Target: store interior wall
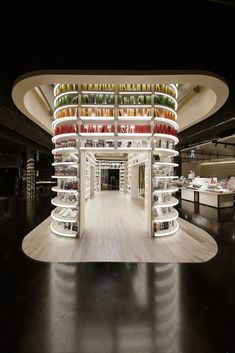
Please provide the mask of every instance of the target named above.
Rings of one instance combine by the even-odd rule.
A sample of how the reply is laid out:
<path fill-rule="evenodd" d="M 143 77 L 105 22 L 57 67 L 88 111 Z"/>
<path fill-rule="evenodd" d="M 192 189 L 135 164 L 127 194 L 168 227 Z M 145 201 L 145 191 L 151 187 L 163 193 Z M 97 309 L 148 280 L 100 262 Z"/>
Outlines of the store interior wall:
<path fill-rule="evenodd" d="M 218 160 L 216 160 L 215 160 L 213 164 L 204 164 L 200 161 L 196 162 L 184 163 L 182 163 L 182 175 L 186 177 L 187 177 L 190 171 L 194 171 L 195 172 L 195 176 L 206 177 L 210 178 L 211 177 L 216 177 L 220 179 L 226 179 L 230 176 L 235 176 L 235 161 L 231 161 L 229 164 L 227 160 L 223 164 L 223 160 L 219 160 L 220 164 L 218 164 Z"/>

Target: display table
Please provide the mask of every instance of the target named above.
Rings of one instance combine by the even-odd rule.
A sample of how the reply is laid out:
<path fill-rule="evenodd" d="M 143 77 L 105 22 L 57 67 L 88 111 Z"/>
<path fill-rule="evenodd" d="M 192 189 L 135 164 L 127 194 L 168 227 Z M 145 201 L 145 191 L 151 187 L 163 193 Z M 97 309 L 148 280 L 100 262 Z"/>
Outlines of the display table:
<path fill-rule="evenodd" d="M 225 192 L 210 191 L 198 190 L 183 188 L 182 187 L 181 193 L 181 197 L 182 199 L 190 201 L 197 202 L 201 204 L 218 208 L 233 207 L 234 203 L 234 200 L 235 192 L 231 191 Z"/>

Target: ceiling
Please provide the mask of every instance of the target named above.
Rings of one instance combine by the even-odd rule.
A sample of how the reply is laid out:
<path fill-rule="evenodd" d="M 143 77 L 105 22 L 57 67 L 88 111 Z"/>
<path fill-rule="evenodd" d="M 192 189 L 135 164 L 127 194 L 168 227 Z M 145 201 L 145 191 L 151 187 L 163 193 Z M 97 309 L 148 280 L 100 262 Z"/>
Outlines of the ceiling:
<path fill-rule="evenodd" d="M 226 138 L 216 139 L 212 141 L 206 142 L 202 144 L 198 144 L 193 147 L 181 149 L 180 154 L 183 162 L 190 162 L 195 161 L 201 162 L 207 162 L 219 159 L 220 160 L 235 160 L 235 135 Z"/>
<path fill-rule="evenodd" d="M 162 72 L 157 70 L 140 70 L 136 71 L 130 70 L 102 71 L 98 70 L 84 71 L 62 71 L 57 70 L 44 72 L 43 70 L 20 76 L 14 86 L 12 92 L 13 101 L 20 111 L 22 112 L 42 128 L 53 135 L 54 132 L 51 126 L 52 118 L 52 108 L 53 94 L 52 83 L 110 83 L 116 85 L 130 83 L 175 83 L 180 84 L 179 93 L 179 105 L 177 110 L 179 129 L 183 130 L 204 119 L 214 113 L 224 104 L 228 97 L 228 87 L 222 78 L 209 72 L 193 71 L 182 72 L 166 71 Z"/>
<path fill-rule="evenodd" d="M 11 88 L 15 80 L 21 75 L 33 70 L 59 70 L 106 69 L 115 70 L 119 69 L 152 70 L 205 70 L 214 72 L 224 77 L 228 82 L 230 93 L 229 99 L 222 108 L 204 123 L 200 123 L 180 133 L 181 142 L 186 145 L 191 142 L 205 140 L 210 135 L 216 135 L 212 130 L 208 131 L 207 127 L 233 117 L 235 112 L 235 75 L 234 34 L 235 7 L 232 1 L 184 0 L 158 2 L 154 0 L 138 5 L 134 2 L 120 1 L 114 6 L 108 1 L 92 3 L 88 2 L 71 3 L 62 5 L 41 1 L 39 6 L 18 2 L 5 2 L 0 13 L 1 47 L 0 66 L 0 104 L 4 104 L 6 115 L 8 105 L 12 104 L 11 95 Z M 225 125 L 217 128 L 216 133 L 235 128 L 235 121 L 230 121 Z M 5 90 L 4 103 L 1 99 L 1 92 Z M 50 137 L 48 133 L 48 142 Z"/>

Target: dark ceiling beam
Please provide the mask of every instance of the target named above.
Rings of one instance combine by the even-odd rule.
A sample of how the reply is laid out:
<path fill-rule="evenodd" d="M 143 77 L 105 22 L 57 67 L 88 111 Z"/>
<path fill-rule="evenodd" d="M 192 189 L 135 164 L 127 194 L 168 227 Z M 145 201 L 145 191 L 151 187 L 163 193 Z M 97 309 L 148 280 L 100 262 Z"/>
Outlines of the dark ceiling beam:
<path fill-rule="evenodd" d="M 0 142 L 3 141 L 3 143 L 0 147 L 1 152 L 2 151 L 8 151 L 9 147 L 9 143 L 4 144 L 4 140 L 6 140 L 10 141 L 16 145 L 15 150 L 18 150 L 18 145 L 24 146 L 26 152 L 28 150 L 37 151 L 46 154 L 50 155 L 51 154 L 51 150 L 43 146 L 38 144 L 32 140 L 22 135 L 11 129 L 7 128 L 4 126 L 0 125 Z"/>

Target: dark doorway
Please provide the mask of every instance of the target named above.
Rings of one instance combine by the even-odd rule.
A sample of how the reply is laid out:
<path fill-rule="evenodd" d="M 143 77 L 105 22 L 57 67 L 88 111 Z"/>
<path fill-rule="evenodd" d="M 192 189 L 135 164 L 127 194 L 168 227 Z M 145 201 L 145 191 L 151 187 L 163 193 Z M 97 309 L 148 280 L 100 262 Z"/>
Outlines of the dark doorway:
<path fill-rule="evenodd" d="M 102 169 L 101 172 L 101 190 L 119 190 L 119 169 Z"/>

